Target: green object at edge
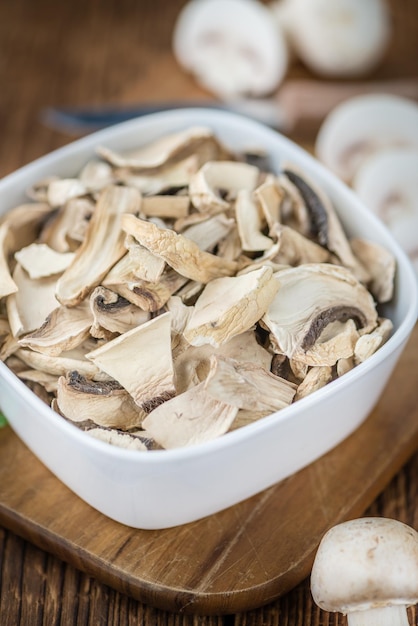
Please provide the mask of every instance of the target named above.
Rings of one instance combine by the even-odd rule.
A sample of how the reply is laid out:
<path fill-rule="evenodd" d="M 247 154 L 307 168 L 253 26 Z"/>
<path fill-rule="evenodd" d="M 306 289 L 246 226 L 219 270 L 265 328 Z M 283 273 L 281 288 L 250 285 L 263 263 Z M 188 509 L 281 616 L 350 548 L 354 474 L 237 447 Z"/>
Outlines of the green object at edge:
<path fill-rule="evenodd" d="M 1 428 L 7 425 L 8 422 L 7 421 L 6 417 L 0 412 L 0 428 Z"/>

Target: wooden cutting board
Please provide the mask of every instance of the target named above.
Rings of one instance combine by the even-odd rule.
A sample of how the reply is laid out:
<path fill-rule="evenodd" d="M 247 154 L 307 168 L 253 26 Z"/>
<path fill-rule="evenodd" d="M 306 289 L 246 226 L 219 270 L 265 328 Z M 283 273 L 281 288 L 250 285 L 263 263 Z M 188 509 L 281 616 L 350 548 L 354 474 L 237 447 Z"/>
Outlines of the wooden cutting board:
<path fill-rule="evenodd" d="M 309 574 L 317 546 L 325 531 L 334 524 L 349 518 L 360 516 L 418 447 L 418 325 L 378 405 L 360 428 L 336 448 L 310 466 L 267 490 L 229 509 L 199 521 L 168 530 L 150 531 L 132 529 L 108 519 L 75 496 L 40 463 L 7 426 L 0 431 L 0 523 L 11 530 L 112 587 L 141 601 L 165 610 L 201 614 L 224 614 L 253 609 L 271 601 L 291 589 Z"/>

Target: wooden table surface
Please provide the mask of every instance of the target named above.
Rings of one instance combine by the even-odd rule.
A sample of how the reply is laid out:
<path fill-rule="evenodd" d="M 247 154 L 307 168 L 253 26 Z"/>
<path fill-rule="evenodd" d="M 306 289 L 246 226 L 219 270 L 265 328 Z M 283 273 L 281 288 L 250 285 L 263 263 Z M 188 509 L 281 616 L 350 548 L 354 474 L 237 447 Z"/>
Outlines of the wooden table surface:
<path fill-rule="evenodd" d="M 48 128 L 40 122 L 41 111 L 47 106 L 123 104 L 193 98 L 202 100 L 209 97 L 177 65 L 171 53 L 171 36 L 173 22 L 185 0 L 75 0 L 61 3 L 51 0 L 3 0 L 0 4 L 0 177 L 72 140 L 69 135 Z M 6 626 L 88 626 L 130 626 L 141 624 L 150 626 L 258 626 L 345 625 L 347 620 L 340 615 L 329 615 L 313 605 L 307 579 L 288 594 L 267 606 L 237 615 L 217 616 L 197 616 L 172 614 L 146 606 L 102 584 L 20 538 L 6 529 L 0 527 L 0 624 Z M 394 34 L 388 54 L 372 78 L 418 77 L 418 6 L 415 0 L 391 0 Z M 418 529 L 418 453 L 415 454 L 368 510 L 366 514 L 393 517 Z M 296 130 L 291 137 L 309 148 L 313 143 L 315 128 Z M 295 62 L 289 76 L 311 77 L 305 68 Z M 411 624 L 418 625 L 418 612 L 416 608 L 409 611 Z"/>

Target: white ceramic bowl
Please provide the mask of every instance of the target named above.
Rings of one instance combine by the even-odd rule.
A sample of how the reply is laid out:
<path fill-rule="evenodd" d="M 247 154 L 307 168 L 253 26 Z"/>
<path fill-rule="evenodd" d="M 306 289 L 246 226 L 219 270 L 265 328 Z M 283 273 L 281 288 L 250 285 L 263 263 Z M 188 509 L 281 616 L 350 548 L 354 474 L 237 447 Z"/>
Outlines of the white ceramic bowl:
<path fill-rule="evenodd" d="M 156 114 L 134 120 L 96 133 L 43 157 L 0 181 L 0 214 L 24 201 L 24 191 L 34 182 L 52 174 L 74 176 L 92 155 L 96 146 L 104 145 L 117 150 L 130 150 L 159 136 L 193 125 L 209 125 L 224 143 L 235 149 L 262 147 L 269 152 L 276 169 L 282 159 L 294 161 L 326 190 L 334 202 L 347 232 L 366 237 L 382 244 L 393 252 L 397 260 L 396 294 L 394 300 L 383 312 L 394 321 L 394 333 L 387 343 L 364 363 L 322 389 L 279 412 L 210 442 L 192 447 L 163 451 L 141 452 L 122 449 L 94 439 L 58 416 L 26 387 L 4 364 L 0 362 L 0 405 L 15 432 L 44 464 L 64 483 L 84 500 L 110 518 L 133 527 L 156 529 L 182 524 L 217 512 L 259 492 L 304 467 L 338 444 L 361 424 L 378 400 L 417 319 L 418 301 L 416 280 L 408 259 L 389 232 L 346 186 L 303 150 L 275 132 L 245 118 L 221 111 L 188 109 Z"/>

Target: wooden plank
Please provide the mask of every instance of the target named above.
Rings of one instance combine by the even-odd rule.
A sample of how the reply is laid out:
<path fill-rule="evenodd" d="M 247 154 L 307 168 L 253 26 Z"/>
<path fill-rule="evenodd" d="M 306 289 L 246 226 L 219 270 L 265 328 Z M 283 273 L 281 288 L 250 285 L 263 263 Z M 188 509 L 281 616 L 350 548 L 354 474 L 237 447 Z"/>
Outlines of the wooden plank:
<path fill-rule="evenodd" d="M 117 590 L 145 603 L 166 610 L 209 615 L 244 611 L 266 604 L 294 587 L 309 574 L 316 548 L 324 532 L 337 522 L 361 515 L 418 446 L 418 390 L 414 374 L 418 365 L 418 326 L 412 337 L 378 405 L 360 428 L 336 448 L 310 466 L 267 490 L 233 507 L 202 520 L 171 529 L 150 531 L 132 529 L 110 520 L 83 502 L 56 479 L 27 449 L 8 427 L 0 433 L 0 523 L 11 530 Z"/>

